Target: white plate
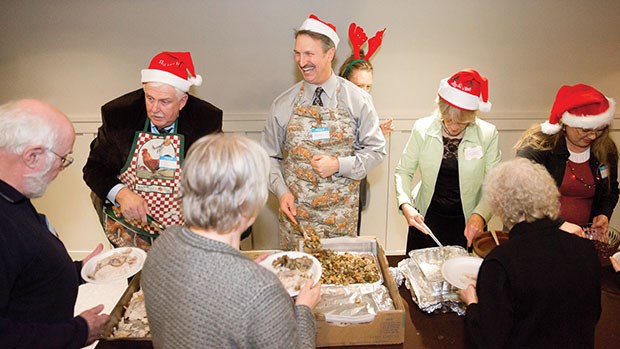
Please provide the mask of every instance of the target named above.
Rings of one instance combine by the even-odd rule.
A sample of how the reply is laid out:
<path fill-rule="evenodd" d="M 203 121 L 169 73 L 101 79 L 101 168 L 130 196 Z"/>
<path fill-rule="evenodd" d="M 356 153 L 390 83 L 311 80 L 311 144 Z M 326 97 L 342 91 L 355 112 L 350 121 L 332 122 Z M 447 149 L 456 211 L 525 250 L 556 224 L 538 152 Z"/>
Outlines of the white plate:
<path fill-rule="evenodd" d="M 465 289 L 470 284 L 475 285 L 479 269 L 483 259 L 478 257 L 462 256 L 464 257 L 457 257 L 446 260 L 441 267 L 441 272 L 445 280 L 449 282 L 452 285 L 460 289 Z"/>
<path fill-rule="evenodd" d="M 617 252 L 612 256 L 617 262 L 618 263 L 620 264 L 620 251 L 618 252 Z"/>
<path fill-rule="evenodd" d="M 107 283 L 125 278 L 125 279 L 138 273 L 142 268 L 147 256 L 146 252 L 141 249 L 133 247 L 120 247 L 122 248 L 117 248 L 106 251 L 90 259 L 81 269 L 81 275 L 84 280 L 90 283 L 100 284 Z M 127 255 L 137 257 L 137 261 L 129 266 L 125 265 L 116 272 L 114 272 L 108 277 L 103 278 L 99 277 L 95 279 L 91 278 L 90 276 L 97 266 L 98 262 L 116 253 L 120 253 L 130 251 Z"/>
<path fill-rule="evenodd" d="M 305 256 L 311 259 L 314 262 L 308 272 L 312 273 L 312 278 L 315 285 L 320 279 L 322 272 L 322 268 L 320 262 L 313 256 L 309 254 L 295 251 L 284 251 L 286 252 L 275 253 L 270 255 L 264 260 L 260 264 L 277 275 L 280 268 L 274 268 L 272 264 L 277 258 L 286 255 L 290 258 L 299 258 Z M 293 288 L 289 288 L 287 291 L 291 297 L 298 295 L 299 291 Z"/>

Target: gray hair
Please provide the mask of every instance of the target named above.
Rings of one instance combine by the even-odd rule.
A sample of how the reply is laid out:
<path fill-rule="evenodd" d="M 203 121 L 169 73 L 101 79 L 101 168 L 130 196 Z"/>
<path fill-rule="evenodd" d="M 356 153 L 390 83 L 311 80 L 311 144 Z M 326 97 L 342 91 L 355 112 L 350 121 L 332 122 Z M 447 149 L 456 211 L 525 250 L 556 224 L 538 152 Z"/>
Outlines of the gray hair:
<path fill-rule="evenodd" d="M 55 145 L 59 136 L 59 130 L 51 123 L 45 122 L 46 116 L 38 113 L 36 109 L 30 108 L 25 103 L 18 101 L 11 101 L 0 106 L 0 148 L 9 153 L 20 154 L 28 145 L 40 145 L 49 149 Z M 52 153 L 49 157 L 54 157 Z"/>
<path fill-rule="evenodd" d="M 239 228 L 245 219 L 249 219 L 255 217 L 266 202 L 268 194 L 269 160 L 265 150 L 256 142 L 246 137 L 232 134 L 219 133 L 205 136 L 200 139 L 191 146 L 188 157 L 184 163 L 181 179 L 181 200 L 185 221 L 190 225 L 220 233 L 227 233 Z"/>
<path fill-rule="evenodd" d="M 187 93 L 174 86 L 160 82 L 154 81 L 149 81 L 151 82 L 147 82 L 143 83 L 143 87 L 148 84 L 150 86 L 159 90 L 160 90 L 162 86 L 167 85 L 173 87 L 175 90 L 175 94 L 178 100 L 179 100 L 184 97 Z"/>
<path fill-rule="evenodd" d="M 514 225 L 523 221 L 532 222 L 543 218 L 558 219 L 560 210 L 560 194 L 555 181 L 548 172 L 545 167 L 524 158 L 517 158 L 498 165 L 489 172 L 485 179 L 483 187 L 483 197 L 492 208 L 494 214 L 500 217 L 505 225 L 510 228 Z"/>

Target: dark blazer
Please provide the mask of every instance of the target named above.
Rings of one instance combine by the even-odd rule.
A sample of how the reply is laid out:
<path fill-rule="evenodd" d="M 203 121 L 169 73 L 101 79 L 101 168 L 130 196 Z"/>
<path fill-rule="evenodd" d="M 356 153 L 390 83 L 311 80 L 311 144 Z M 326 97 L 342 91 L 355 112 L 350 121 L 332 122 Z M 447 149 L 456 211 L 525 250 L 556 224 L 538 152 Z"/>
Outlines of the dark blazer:
<path fill-rule="evenodd" d="M 83 177 L 86 183 L 99 198 L 104 201 L 109 191 L 117 184 L 121 183 L 117 177 L 124 166 L 131 150 L 135 132 L 144 129 L 147 117 L 144 92 L 142 88 L 114 99 L 101 107 L 102 125 L 98 130 L 98 136 L 91 142 L 89 157 L 83 169 Z M 184 146 L 185 154 L 194 142 L 204 135 L 222 131 L 222 110 L 207 102 L 192 96 L 188 95 L 187 103 L 181 110 L 178 119 L 177 132 L 184 136 Z"/>
<path fill-rule="evenodd" d="M 601 314 L 600 264 L 592 241 L 559 230 L 560 222 L 542 219 L 531 223 L 521 222 L 511 229 L 508 242 L 492 250 L 482 263 L 477 280 L 477 291 L 479 302 L 468 305 L 465 322 L 472 339 L 479 348 L 594 348 L 595 326 Z"/>
<path fill-rule="evenodd" d="M 595 194 L 592 205 L 590 221 L 596 216 L 602 214 L 606 216 L 610 219 L 619 198 L 618 177 L 618 168 L 617 159 L 611 159 L 610 164 L 607 164 L 609 174 L 606 179 L 601 177 L 599 171 L 600 162 L 592 155 L 589 161 L 590 168 L 595 179 Z M 529 147 L 520 148 L 517 152 L 517 156 L 527 158 L 535 162 L 543 165 L 555 180 L 559 188 L 564 177 L 567 162 L 570 154 L 567 148 L 565 137 L 560 137 L 554 149 L 546 151 L 539 151 Z"/>

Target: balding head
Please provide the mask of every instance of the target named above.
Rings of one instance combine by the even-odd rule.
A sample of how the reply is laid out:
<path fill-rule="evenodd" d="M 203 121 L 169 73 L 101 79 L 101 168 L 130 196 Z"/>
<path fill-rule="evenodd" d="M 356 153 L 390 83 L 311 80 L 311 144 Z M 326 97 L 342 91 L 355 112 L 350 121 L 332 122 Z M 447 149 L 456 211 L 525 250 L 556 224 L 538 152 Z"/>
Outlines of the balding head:
<path fill-rule="evenodd" d="M 26 99 L 7 103 L 0 106 L 0 160 L 5 166 L 0 167 L 0 178 L 28 197 L 36 197 L 42 195 L 46 187 L 56 176 L 62 168 L 62 160 L 55 159 L 66 157 L 72 150 L 75 139 L 74 129 L 70 121 L 65 114 L 49 104 L 38 100 Z"/>
<path fill-rule="evenodd" d="M 27 145 L 38 144 L 52 149 L 58 142 L 67 138 L 74 138 L 74 130 L 72 124 L 65 114 L 51 105 L 41 101 L 32 99 L 25 99 L 6 103 L 0 106 L 0 149 L 7 152 L 16 154 L 21 152 Z"/>

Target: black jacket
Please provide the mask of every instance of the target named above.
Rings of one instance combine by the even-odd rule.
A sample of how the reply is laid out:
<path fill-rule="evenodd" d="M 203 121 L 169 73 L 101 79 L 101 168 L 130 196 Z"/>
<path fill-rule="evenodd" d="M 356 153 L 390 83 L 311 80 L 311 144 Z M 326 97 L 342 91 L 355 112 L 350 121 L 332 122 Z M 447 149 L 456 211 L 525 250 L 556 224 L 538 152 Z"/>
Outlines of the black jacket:
<path fill-rule="evenodd" d="M 482 263 L 477 280 L 477 290 L 479 302 L 468 307 L 465 322 L 474 342 L 481 348 L 593 348 L 595 328 L 601 313 L 600 265 L 592 241 L 559 230 L 560 222 L 543 219 L 531 223 L 523 222 L 516 225 L 511 229 L 508 242 L 492 250 Z"/>
<path fill-rule="evenodd" d="M 105 201 L 108 192 L 117 184 L 121 183 L 117 177 L 124 166 L 131 150 L 135 132 L 144 129 L 147 117 L 144 92 L 142 88 L 117 98 L 103 105 L 101 109 L 102 117 L 102 125 L 99 129 L 97 137 L 91 143 L 89 157 L 83 169 L 83 177 L 86 183 L 99 198 Z M 178 119 L 177 133 L 184 135 L 184 146 L 185 154 L 194 142 L 204 135 L 222 131 L 222 110 L 207 102 L 192 96 L 188 95 L 187 103 L 181 110 Z"/>

